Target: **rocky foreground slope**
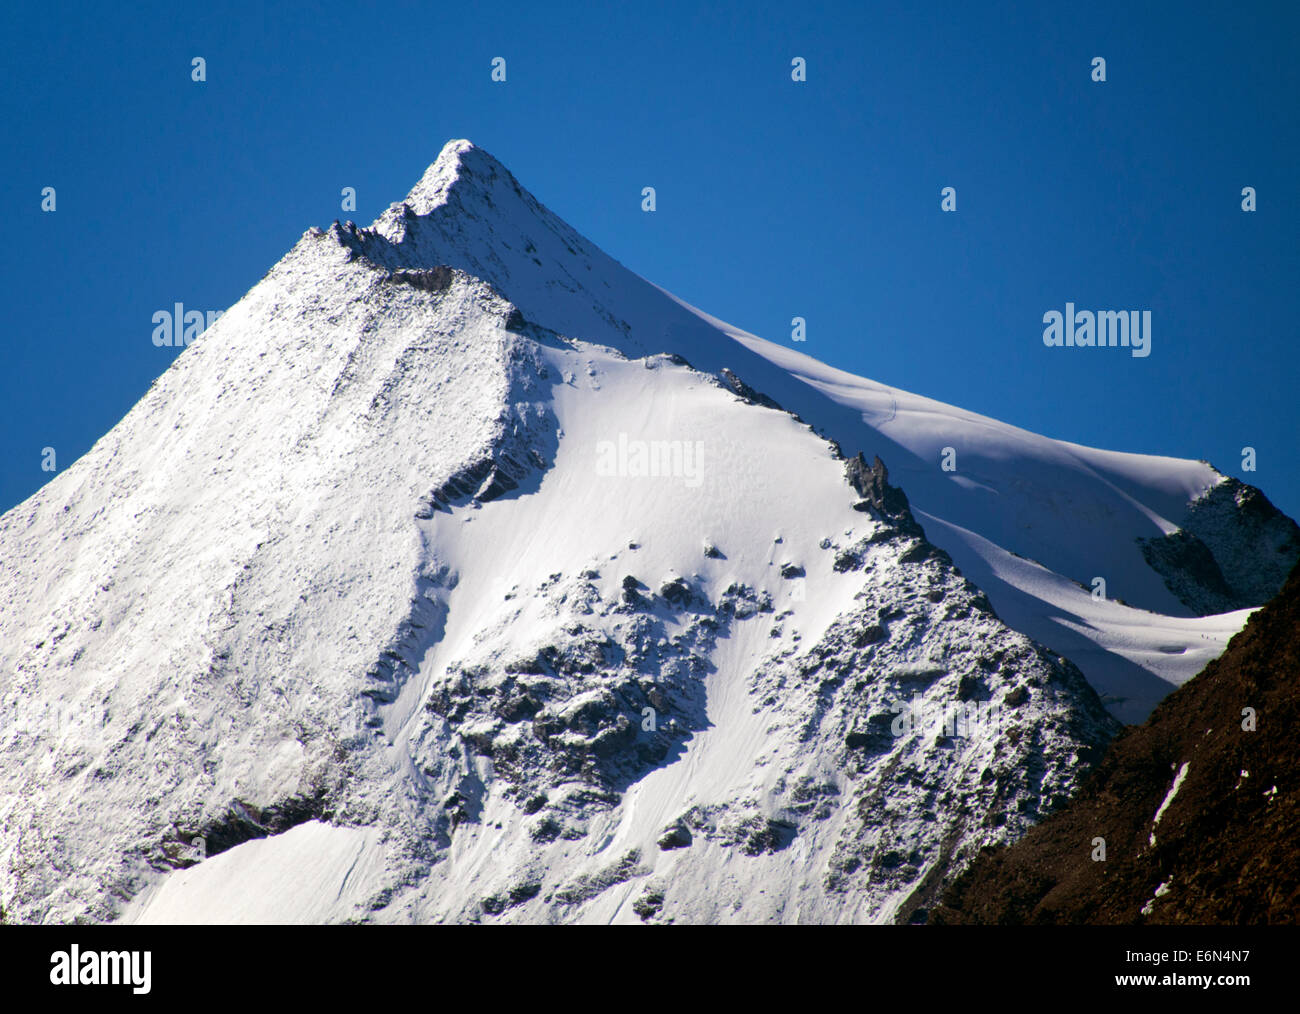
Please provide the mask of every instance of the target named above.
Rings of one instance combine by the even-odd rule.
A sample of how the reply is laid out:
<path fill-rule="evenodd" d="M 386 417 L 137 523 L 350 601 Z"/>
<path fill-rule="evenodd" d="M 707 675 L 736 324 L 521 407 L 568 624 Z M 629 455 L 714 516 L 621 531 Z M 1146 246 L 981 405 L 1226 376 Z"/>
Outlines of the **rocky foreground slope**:
<path fill-rule="evenodd" d="M 1255 614 L 1223 655 L 1196 678 L 1169 696 L 1143 725 L 1129 728 L 1116 740 L 1090 781 L 1069 805 L 1009 848 L 989 850 L 959 879 L 930 920 L 935 923 L 1294 924 L 1300 916 L 1300 636 L 1300 568 L 1296 569 L 1277 598 Z M 1096 838 L 1105 839 L 1105 861 L 1094 859 Z"/>

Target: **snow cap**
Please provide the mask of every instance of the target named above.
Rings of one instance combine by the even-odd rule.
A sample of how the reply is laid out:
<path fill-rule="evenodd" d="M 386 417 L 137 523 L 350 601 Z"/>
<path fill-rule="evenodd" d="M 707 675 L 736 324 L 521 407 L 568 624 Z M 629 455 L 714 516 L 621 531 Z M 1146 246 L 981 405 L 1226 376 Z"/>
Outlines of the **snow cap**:
<path fill-rule="evenodd" d="M 407 196 L 405 201 L 417 215 L 427 215 L 433 208 L 446 204 L 449 196 L 458 182 L 467 177 L 475 174 L 475 169 L 487 169 L 489 176 L 496 175 L 501 168 L 493 157 L 466 139 L 455 139 L 447 142 L 436 159 L 428 168 Z"/>

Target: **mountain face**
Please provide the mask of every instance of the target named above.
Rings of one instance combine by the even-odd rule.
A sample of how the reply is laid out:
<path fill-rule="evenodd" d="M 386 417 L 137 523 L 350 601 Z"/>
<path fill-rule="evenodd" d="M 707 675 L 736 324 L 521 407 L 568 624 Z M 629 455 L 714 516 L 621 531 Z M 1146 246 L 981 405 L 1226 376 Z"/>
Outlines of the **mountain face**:
<path fill-rule="evenodd" d="M 12 921 L 917 921 L 981 848 L 1014 840 L 1068 798 L 1108 740 L 1217 654 L 1298 549 L 1293 524 L 1207 465 L 1068 445 L 840 372 L 709 318 L 624 269 L 540 205 L 495 160 L 466 142 L 451 142 L 408 196 L 367 228 L 312 229 L 248 294 L 200 337 L 86 456 L 0 520 L 0 902 Z M 1090 595 L 1094 574 L 1130 606 Z M 957 471 L 940 468 L 943 448 L 955 448 Z"/>
<path fill-rule="evenodd" d="M 1300 553 L 1300 531 L 1295 522 L 1278 511 L 1259 490 L 1229 477 L 1193 501 L 1177 530 L 1158 538 L 1139 539 L 1147 563 L 1164 577 L 1166 586 L 1189 608 L 1200 614 L 1234 610 L 1266 602 L 1283 584 Z"/>
<path fill-rule="evenodd" d="M 1300 731 L 1300 573 L 1297 567 L 1279 596 L 1253 616 L 1222 657 L 1160 704 L 1145 724 L 1124 731 L 1077 798 L 1010 848 L 990 849 L 957 882 L 931 918 L 935 923 L 1294 924 L 1300 914 L 1300 884 L 1295 853 L 1300 836 L 1300 794 L 1297 777 Z M 1105 860 L 1094 859 L 1095 837 L 1106 839 Z"/>

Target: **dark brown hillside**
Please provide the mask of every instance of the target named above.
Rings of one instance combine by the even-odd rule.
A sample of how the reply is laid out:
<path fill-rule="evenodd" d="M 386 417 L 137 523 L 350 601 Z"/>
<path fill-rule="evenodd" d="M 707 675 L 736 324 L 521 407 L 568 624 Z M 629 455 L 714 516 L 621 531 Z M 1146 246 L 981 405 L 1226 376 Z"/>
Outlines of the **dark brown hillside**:
<path fill-rule="evenodd" d="M 952 887 L 930 917 L 930 924 L 1088 923 L 1293 924 L 1300 920 L 1300 639 L 1300 567 L 1295 568 L 1278 596 L 1252 617 L 1244 630 L 1232 639 L 1225 654 L 1162 702 L 1143 725 L 1129 728 L 1114 741 L 1094 775 L 1069 804 L 1008 849 L 986 850 Z M 1156 825 L 1153 821 L 1183 764 L 1187 774 Z M 1105 838 L 1106 860 L 1092 860 L 1095 838 Z M 1254 709 L 1255 732 L 1243 729 L 1246 708 Z"/>

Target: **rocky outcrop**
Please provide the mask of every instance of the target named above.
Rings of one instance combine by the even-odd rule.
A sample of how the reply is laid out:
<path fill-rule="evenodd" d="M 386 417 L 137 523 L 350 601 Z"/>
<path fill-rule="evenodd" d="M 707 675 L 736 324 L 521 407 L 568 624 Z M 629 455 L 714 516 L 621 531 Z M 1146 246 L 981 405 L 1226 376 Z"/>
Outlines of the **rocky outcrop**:
<path fill-rule="evenodd" d="M 1163 577 L 1169 590 L 1198 616 L 1256 607 L 1275 595 L 1300 557 L 1300 526 L 1278 510 L 1259 489 L 1228 477 L 1192 502 L 1178 530 L 1162 537 L 1138 540 L 1147 563 Z"/>

